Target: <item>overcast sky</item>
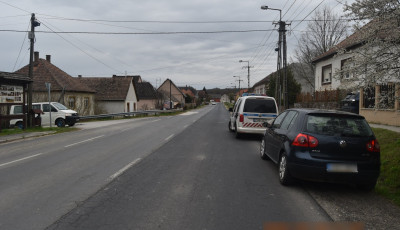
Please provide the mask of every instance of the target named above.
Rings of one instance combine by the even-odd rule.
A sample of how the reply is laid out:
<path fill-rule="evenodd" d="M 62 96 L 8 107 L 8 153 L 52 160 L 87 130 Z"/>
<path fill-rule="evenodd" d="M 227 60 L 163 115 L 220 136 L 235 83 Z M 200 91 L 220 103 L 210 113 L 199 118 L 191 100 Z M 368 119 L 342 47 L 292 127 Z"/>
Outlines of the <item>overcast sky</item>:
<path fill-rule="evenodd" d="M 277 27 L 272 23 L 279 20 L 279 11 L 259 9 L 263 5 L 282 10 L 282 20 L 292 23 L 287 36 L 288 42 L 288 63 L 292 60 L 293 52 L 302 33 L 315 8 L 323 8 L 326 4 L 341 14 L 343 7 L 342 0 L 269 0 L 261 1 L 247 0 L 102 0 L 0 0 L 0 34 L 1 38 L 0 49 L 0 71 L 13 72 L 29 63 L 29 40 L 25 31 L 30 30 L 29 24 L 32 12 L 42 24 L 37 28 L 35 50 L 39 52 L 41 58 L 51 54 L 52 63 L 74 77 L 81 75 L 85 77 L 110 77 L 114 74 L 121 75 L 141 75 L 143 80 L 150 82 L 156 87 L 169 77 L 178 86 L 192 86 L 197 89 L 217 87 L 221 88 L 238 87 L 238 79 L 232 76 L 241 76 L 241 87 L 248 85 L 247 74 L 247 62 L 239 63 L 239 60 L 249 61 L 251 66 L 250 79 L 250 87 L 275 70 L 277 54 L 274 50 L 278 39 Z M 84 32 L 82 33 L 64 33 L 66 32 Z"/>

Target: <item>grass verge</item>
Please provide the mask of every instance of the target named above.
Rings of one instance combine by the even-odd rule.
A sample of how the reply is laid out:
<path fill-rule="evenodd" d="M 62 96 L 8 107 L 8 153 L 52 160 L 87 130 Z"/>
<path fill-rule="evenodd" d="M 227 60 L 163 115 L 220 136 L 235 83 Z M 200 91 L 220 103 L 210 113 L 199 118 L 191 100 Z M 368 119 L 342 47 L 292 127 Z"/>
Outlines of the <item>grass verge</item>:
<path fill-rule="evenodd" d="M 24 130 L 22 129 L 17 128 L 11 129 L 2 129 L 0 133 L 0 136 L 4 136 L 16 134 L 26 134 L 34 132 L 51 132 L 55 134 L 79 130 L 79 129 L 72 127 L 62 127 L 64 128 L 55 127 L 49 128 L 51 127 L 35 127 L 33 128 L 28 128 Z"/>
<path fill-rule="evenodd" d="M 381 170 L 375 190 L 379 194 L 393 201 L 396 205 L 400 206 L 400 133 L 395 132 L 384 129 L 376 128 L 372 128 L 377 138 L 380 145 L 381 153 Z"/>

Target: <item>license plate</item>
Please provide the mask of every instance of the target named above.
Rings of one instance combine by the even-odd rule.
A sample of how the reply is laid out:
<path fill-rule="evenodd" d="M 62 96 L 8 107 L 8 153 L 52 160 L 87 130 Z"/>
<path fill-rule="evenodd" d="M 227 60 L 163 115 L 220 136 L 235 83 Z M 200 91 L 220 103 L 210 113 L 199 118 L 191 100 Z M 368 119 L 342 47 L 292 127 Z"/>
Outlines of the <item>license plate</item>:
<path fill-rule="evenodd" d="M 253 119 L 253 122 L 263 122 L 263 119 Z"/>
<path fill-rule="evenodd" d="M 358 173 L 358 169 L 357 164 L 353 164 L 337 163 L 328 163 L 326 167 L 327 167 L 327 172 L 331 172 L 346 173 Z"/>

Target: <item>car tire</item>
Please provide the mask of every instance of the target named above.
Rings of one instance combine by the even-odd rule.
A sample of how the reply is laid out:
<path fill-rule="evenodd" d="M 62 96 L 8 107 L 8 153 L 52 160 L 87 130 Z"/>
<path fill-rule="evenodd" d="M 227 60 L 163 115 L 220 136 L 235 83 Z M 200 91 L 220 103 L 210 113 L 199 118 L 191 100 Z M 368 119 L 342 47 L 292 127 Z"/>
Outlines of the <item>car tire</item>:
<path fill-rule="evenodd" d="M 15 127 L 18 127 L 20 129 L 24 129 L 24 127 L 23 122 L 19 121 L 15 124 Z"/>
<path fill-rule="evenodd" d="M 60 118 L 56 120 L 55 123 L 57 127 L 65 127 L 65 120 L 61 118 Z"/>
<path fill-rule="evenodd" d="M 279 180 L 282 185 L 288 185 L 292 184 L 293 180 L 293 179 L 288 170 L 287 159 L 286 153 L 284 152 L 282 153 L 281 153 L 278 165 Z"/>
<path fill-rule="evenodd" d="M 265 144 L 265 140 L 263 137 L 262 140 L 260 144 L 260 155 L 261 159 L 265 160 L 269 160 L 270 158 L 266 155 L 265 150 L 266 142 Z"/>
<path fill-rule="evenodd" d="M 231 127 L 231 121 L 229 121 L 228 126 L 229 131 L 232 132 L 233 132 L 233 129 Z"/>
<path fill-rule="evenodd" d="M 235 125 L 235 131 L 234 129 L 235 133 L 235 136 L 238 140 L 241 136 L 241 132 L 240 134 L 237 130 L 237 125 Z"/>

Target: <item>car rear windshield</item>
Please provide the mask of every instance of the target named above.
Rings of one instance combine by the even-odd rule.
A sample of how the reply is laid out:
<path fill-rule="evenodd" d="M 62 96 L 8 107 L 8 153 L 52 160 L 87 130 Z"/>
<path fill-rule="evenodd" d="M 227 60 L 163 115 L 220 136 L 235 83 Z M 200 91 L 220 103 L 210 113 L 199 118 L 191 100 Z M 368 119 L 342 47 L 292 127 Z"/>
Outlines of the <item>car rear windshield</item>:
<path fill-rule="evenodd" d="M 247 112 L 266 113 L 277 113 L 275 104 L 274 100 L 262 98 L 249 98 L 245 101 L 244 110 L 242 111 Z"/>
<path fill-rule="evenodd" d="M 373 135 L 373 133 L 365 119 L 361 117 L 351 116 L 346 116 L 324 115 L 308 115 L 307 120 L 306 131 L 310 133 L 325 135 L 333 136 L 337 135 L 342 136 L 369 136 Z"/>

